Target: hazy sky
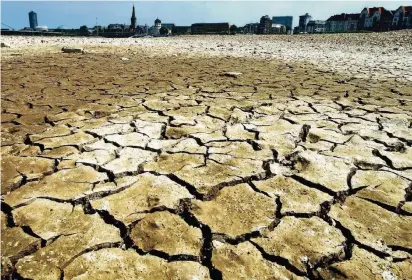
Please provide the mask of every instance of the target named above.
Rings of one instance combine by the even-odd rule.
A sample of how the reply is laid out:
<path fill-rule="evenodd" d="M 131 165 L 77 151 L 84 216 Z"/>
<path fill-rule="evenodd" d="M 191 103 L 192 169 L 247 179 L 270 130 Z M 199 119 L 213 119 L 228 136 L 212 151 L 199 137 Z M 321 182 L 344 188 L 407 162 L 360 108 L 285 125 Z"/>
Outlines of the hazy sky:
<path fill-rule="evenodd" d="M 100 1 L 90 2 L 86 1 L 70 2 L 63 1 L 39 2 L 1 1 L 1 22 L 17 29 L 29 26 L 28 12 L 32 10 L 37 13 L 39 25 L 45 25 L 52 29 L 62 24 L 69 28 L 78 28 L 82 25 L 93 27 L 97 21 L 99 25 L 107 25 L 111 23 L 123 23 L 130 24 L 131 13 L 133 3 L 136 8 L 137 23 L 152 25 L 157 16 L 164 23 L 174 23 L 178 25 L 190 25 L 197 22 L 227 22 L 241 26 L 253 22 L 258 22 L 261 15 L 278 16 L 289 15 L 293 16 L 293 26 L 298 25 L 298 16 L 307 12 L 312 15 L 314 19 L 325 20 L 331 15 L 343 13 L 358 13 L 365 7 L 382 6 L 393 11 L 401 5 L 412 5 L 412 1 L 338 1 L 289 1 L 269 2 L 247 1 L 243 2 L 237 1 L 218 1 L 156 2 L 108 2 Z M 2 23 L 2 29 L 6 27 Z"/>

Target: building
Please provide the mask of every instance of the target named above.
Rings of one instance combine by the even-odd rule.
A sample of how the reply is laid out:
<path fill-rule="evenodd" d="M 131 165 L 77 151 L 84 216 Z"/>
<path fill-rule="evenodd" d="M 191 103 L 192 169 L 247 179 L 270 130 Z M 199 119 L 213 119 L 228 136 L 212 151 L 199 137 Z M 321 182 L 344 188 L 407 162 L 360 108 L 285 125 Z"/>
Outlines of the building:
<path fill-rule="evenodd" d="M 121 32 L 125 31 L 126 27 L 126 25 L 124 24 L 109 24 L 107 28 L 109 32 Z"/>
<path fill-rule="evenodd" d="M 196 23 L 191 25 L 191 33 L 194 34 L 230 34 L 230 24 L 226 22 L 227 23 Z"/>
<path fill-rule="evenodd" d="M 257 34 L 259 30 L 259 27 L 260 23 L 249 23 L 251 24 L 246 24 L 243 28 L 243 33 L 248 34 Z"/>
<path fill-rule="evenodd" d="M 130 30 L 135 30 L 136 28 L 136 22 L 135 9 L 134 4 L 132 10 L 131 22 L 130 26 Z"/>
<path fill-rule="evenodd" d="M 356 31 L 358 28 L 358 23 L 360 15 L 361 14 L 348 14 L 342 13 L 342 14 L 331 16 L 326 22 L 326 32 L 345 32 Z"/>
<path fill-rule="evenodd" d="M 34 31 L 35 29 L 38 25 L 37 17 L 37 13 L 36 13 L 32 11 L 30 12 L 29 13 L 29 19 L 30 29 L 31 27 Z"/>
<path fill-rule="evenodd" d="M 275 34 L 286 34 L 286 26 L 279 24 L 273 24 L 272 22 L 272 26 L 271 31 L 270 33 Z"/>
<path fill-rule="evenodd" d="M 393 12 L 392 29 L 400 29 L 411 28 L 412 26 L 412 6 L 400 6 L 398 9 Z"/>
<path fill-rule="evenodd" d="M 318 20 L 312 20 L 310 21 L 309 21 L 306 27 L 306 32 L 311 33 L 324 33 L 326 30 L 326 21 Z"/>
<path fill-rule="evenodd" d="M 361 11 L 358 23 L 358 29 L 361 30 L 385 31 L 390 30 L 392 26 L 393 15 L 392 12 L 382 7 L 376 7 L 372 8 L 365 8 Z"/>
<path fill-rule="evenodd" d="M 288 30 L 292 30 L 293 22 L 293 16 L 275 16 L 273 17 L 272 18 L 272 23 L 275 24 L 279 24 L 284 25 L 287 29 Z"/>
<path fill-rule="evenodd" d="M 173 30 L 172 28 L 172 33 L 175 34 L 190 34 L 191 30 L 191 27 L 189 26 L 174 26 Z"/>
<path fill-rule="evenodd" d="M 138 35 L 138 34 L 142 35 L 144 34 L 148 34 L 148 26 L 146 25 L 136 25 L 136 28 L 132 31 L 128 33 L 132 33 L 131 36 Z M 141 37 L 140 35 L 139 37 Z"/>
<path fill-rule="evenodd" d="M 36 26 L 35 31 L 48 31 L 48 27 L 46 26 Z"/>
<path fill-rule="evenodd" d="M 305 15 L 299 16 L 299 20 L 298 31 L 301 32 L 307 32 L 307 24 L 312 20 L 312 16 L 310 16 L 307 12 Z"/>
<path fill-rule="evenodd" d="M 160 30 L 162 26 L 161 21 L 161 20 L 157 18 L 154 22 L 154 26 L 150 27 L 149 30 L 149 34 L 157 36 L 158 35 L 160 35 Z"/>
<path fill-rule="evenodd" d="M 147 24 L 143 25 L 139 25 L 136 27 L 139 32 L 139 33 L 144 34 L 148 34 L 149 30 L 149 28 Z"/>
<path fill-rule="evenodd" d="M 175 28 L 175 24 L 173 23 L 162 23 L 162 27 L 164 27 L 168 29 L 168 32 L 169 34 L 172 33 Z"/>
<path fill-rule="evenodd" d="M 268 15 L 261 17 L 258 32 L 260 34 L 270 34 L 272 29 L 272 21 Z"/>
<path fill-rule="evenodd" d="M 334 15 L 330 17 L 326 20 L 326 31 L 334 33 L 335 32 L 344 32 L 345 20 L 345 15 L 343 12 L 342 14 Z"/>

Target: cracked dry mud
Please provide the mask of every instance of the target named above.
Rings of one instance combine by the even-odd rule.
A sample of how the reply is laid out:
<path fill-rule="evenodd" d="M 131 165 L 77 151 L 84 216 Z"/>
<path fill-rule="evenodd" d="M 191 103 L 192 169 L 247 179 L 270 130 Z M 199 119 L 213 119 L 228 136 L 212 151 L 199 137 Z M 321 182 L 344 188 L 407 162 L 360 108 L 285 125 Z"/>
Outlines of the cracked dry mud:
<path fill-rule="evenodd" d="M 185 53 L 189 46 L 159 54 L 140 45 L 111 46 L 90 41 L 87 54 L 63 54 L 52 50 L 36 53 L 19 52 L 14 48 L 6 50 L 1 66 L 2 74 L 1 148 L 2 158 L 1 190 L 2 196 L 1 223 L 2 279 L 376 279 L 412 279 L 412 84 L 408 78 L 373 75 L 380 61 L 368 63 L 372 79 L 365 79 L 353 73 L 342 73 L 334 60 L 329 71 L 301 60 L 289 61 L 216 55 L 196 57 Z M 391 46 L 390 35 L 381 34 L 386 47 Z M 225 72 L 243 73 L 234 76 Z M 190 37 L 183 40 L 190 45 Z M 324 37 L 316 37 L 315 44 Z M 408 37 L 405 44 L 412 46 Z"/>

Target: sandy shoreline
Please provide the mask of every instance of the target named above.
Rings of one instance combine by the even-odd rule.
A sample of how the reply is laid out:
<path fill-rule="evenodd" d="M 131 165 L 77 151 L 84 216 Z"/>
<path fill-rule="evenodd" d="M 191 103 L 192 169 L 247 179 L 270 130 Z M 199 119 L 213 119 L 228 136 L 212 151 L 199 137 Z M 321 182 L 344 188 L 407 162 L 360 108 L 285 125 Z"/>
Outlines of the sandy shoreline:
<path fill-rule="evenodd" d="M 1 79 L 1 186 L 2 200 L 1 223 L 2 279 L 62 280 L 67 279 L 142 279 L 146 280 L 195 279 L 201 280 L 242 279 L 409 279 L 412 266 L 412 84 L 409 80 L 410 50 L 401 49 L 410 44 L 410 32 L 382 34 L 356 35 L 259 37 L 249 36 L 203 37 L 199 36 L 126 40 L 2 37 L 12 48 L 2 48 Z M 67 45 L 85 47 L 86 53 L 62 53 L 60 48 Z"/>
<path fill-rule="evenodd" d="M 308 62 L 321 69 L 335 71 L 359 78 L 373 78 L 380 79 L 391 78 L 408 81 L 412 81 L 412 75 L 410 70 L 412 66 L 412 31 L 404 30 L 396 32 L 376 33 L 310 35 L 290 36 L 265 36 L 247 35 L 225 36 L 183 36 L 164 38 L 128 38 L 124 39 L 90 38 L 27 37 L 11 36 L 3 36 L 2 40 L 12 47 L 9 52 L 20 50 L 31 52 L 40 52 L 46 49 L 56 51 L 65 46 L 85 47 L 91 51 L 99 51 L 99 46 L 118 48 L 123 47 L 142 49 L 156 56 L 184 55 L 197 57 L 202 56 L 227 56 L 275 60 L 277 59 L 294 62 Z"/>

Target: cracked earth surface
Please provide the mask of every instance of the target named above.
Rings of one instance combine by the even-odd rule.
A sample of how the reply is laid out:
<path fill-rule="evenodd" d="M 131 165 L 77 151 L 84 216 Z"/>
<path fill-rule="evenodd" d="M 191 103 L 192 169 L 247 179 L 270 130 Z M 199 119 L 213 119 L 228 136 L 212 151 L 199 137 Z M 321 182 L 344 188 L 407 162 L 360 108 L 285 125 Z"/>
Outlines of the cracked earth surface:
<path fill-rule="evenodd" d="M 412 84 L 408 79 L 383 77 L 374 79 L 365 79 L 336 71 L 326 71 L 303 61 L 263 60 L 230 56 L 190 57 L 181 53 L 157 56 L 156 51 L 134 46 L 89 45 L 90 54 L 63 54 L 54 51 L 36 54 L 5 52 L 2 63 L 1 162 L 1 242 L 3 279 L 347 279 L 412 279 Z M 226 75 L 239 71 L 242 75 Z"/>

